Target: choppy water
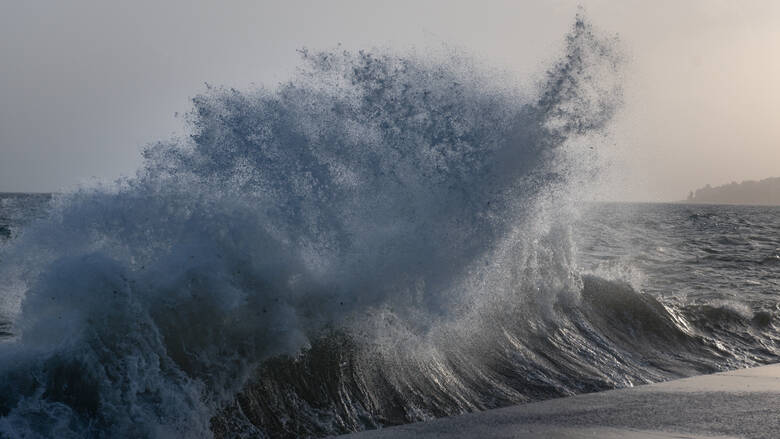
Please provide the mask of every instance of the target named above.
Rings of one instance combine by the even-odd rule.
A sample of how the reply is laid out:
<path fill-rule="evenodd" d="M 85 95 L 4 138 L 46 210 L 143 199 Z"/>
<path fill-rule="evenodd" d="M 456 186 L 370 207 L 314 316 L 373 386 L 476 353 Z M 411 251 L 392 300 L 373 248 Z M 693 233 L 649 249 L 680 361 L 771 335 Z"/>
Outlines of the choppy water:
<path fill-rule="evenodd" d="M 581 204 L 590 182 L 598 176 L 604 130 L 620 103 L 619 52 L 578 17 L 560 59 L 533 90 L 515 89 L 458 55 L 436 60 L 382 53 L 303 53 L 305 65 L 294 79 L 276 88 L 243 92 L 216 88 L 195 99 L 190 117 L 192 136 L 149 146 L 139 175 L 111 186 L 81 190 L 46 200 L 4 195 L 0 211 L 8 230 L 0 247 L 0 295 L 4 336 L 0 348 L 0 437 L 286 437 L 319 436 L 421 420 L 569 394 L 625 386 L 777 360 L 778 209 L 663 205 Z"/>
<path fill-rule="evenodd" d="M 409 334 L 382 347 L 374 339 L 368 348 L 352 333 L 332 330 L 321 333 L 299 354 L 268 359 L 254 372 L 234 402 L 225 404 L 210 424 L 220 437 L 234 437 L 239 431 L 252 437 L 322 435 L 423 420 L 428 418 L 571 394 L 632 385 L 721 370 L 778 362 L 780 353 L 780 207 L 607 203 L 588 205 L 573 229 L 578 266 L 583 276 L 581 299 L 574 304 L 555 304 L 553 315 L 537 320 L 525 310 L 499 310 L 488 318 L 501 320 L 486 325 L 495 338 L 486 341 L 477 336 L 479 358 L 448 358 L 446 348 L 437 339 L 436 355 L 426 351 L 421 358 L 395 357 L 410 354 L 405 346 L 394 351 L 398 343 L 421 343 Z M 32 218 L 40 217 L 50 203 L 48 196 L 1 195 L 3 223 L 16 233 Z M 79 368 L 68 364 L 55 366 L 62 399 L 83 398 L 82 390 L 67 389 L 81 380 Z M 3 336 L 11 337 L 11 325 L 5 322 Z M 462 335 L 452 342 L 463 342 Z"/>
<path fill-rule="evenodd" d="M 699 336 L 734 359 L 733 367 L 776 361 L 778 349 L 777 319 L 780 303 L 780 207 L 670 204 L 603 204 L 591 207 L 578 226 L 579 256 L 583 270 L 605 278 L 626 280 L 635 289 L 656 298 L 673 312 L 677 325 Z"/>

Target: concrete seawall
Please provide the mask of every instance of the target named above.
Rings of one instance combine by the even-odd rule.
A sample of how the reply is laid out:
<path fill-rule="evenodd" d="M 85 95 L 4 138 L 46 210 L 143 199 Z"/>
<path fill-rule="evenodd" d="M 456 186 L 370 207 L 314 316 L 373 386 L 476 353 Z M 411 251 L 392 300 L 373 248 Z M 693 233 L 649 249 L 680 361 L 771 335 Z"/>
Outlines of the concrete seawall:
<path fill-rule="evenodd" d="M 523 439 L 530 438 L 594 439 L 738 438 L 780 439 L 780 364 L 779 364 L 615 390 L 556 399 L 373 431 L 344 436 L 356 439 L 395 438 L 501 438 Z"/>

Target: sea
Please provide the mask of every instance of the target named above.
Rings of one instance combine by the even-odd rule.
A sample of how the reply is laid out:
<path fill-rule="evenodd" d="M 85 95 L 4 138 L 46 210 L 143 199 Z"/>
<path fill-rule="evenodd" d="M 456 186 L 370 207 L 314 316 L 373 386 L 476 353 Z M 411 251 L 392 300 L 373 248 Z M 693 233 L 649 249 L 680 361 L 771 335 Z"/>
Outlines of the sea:
<path fill-rule="evenodd" d="M 579 16 L 566 38 L 563 53 L 529 89 L 512 85 L 463 55 L 448 53 L 430 57 L 375 51 L 301 52 L 303 66 L 290 80 L 275 87 L 246 90 L 212 87 L 193 99 L 189 135 L 148 145 L 142 166 L 134 176 L 55 194 L 0 194 L 0 438 L 212 438 L 323 437 L 542 400 L 777 362 L 780 352 L 780 207 L 598 202 L 592 197 L 610 165 L 609 123 L 620 107 L 621 55 L 612 38 L 603 37 Z"/>

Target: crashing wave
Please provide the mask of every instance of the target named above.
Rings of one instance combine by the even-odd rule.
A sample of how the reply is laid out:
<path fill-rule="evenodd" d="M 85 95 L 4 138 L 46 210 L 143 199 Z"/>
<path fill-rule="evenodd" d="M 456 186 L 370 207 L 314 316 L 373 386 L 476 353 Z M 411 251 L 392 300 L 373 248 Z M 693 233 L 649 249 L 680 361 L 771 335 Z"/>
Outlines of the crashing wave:
<path fill-rule="evenodd" d="M 323 435 L 431 418 L 541 398 L 657 380 L 688 370 L 713 368 L 660 350 L 671 341 L 684 349 L 702 349 L 661 304 L 621 284 L 581 276 L 575 265 L 569 229 L 573 193 L 598 169 L 589 143 L 604 130 L 620 102 L 619 52 L 579 16 L 566 40 L 566 52 L 530 95 L 494 80 L 461 56 L 437 61 L 384 53 L 302 52 L 304 66 L 295 78 L 276 88 L 247 91 L 213 88 L 195 99 L 190 117 L 192 136 L 150 146 L 138 175 L 110 187 L 79 191 L 58 198 L 50 217 L 35 224 L 1 251 L 4 313 L 11 313 L 13 338 L 0 345 L 0 435 L 11 437 L 199 437 L 255 435 Z"/>

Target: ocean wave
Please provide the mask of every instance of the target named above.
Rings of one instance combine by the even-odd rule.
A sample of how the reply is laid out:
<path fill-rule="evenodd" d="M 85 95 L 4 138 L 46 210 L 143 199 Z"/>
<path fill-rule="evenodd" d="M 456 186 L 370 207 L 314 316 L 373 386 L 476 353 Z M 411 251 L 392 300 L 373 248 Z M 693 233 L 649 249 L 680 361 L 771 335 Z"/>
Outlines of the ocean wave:
<path fill-rule="evenodd" d="M 137 176 L 109 186 L 57 196 L 48 215 L 0 250 L 3 307 L 13 335 L 0 345 L 0 437 L 214 437 L 323 435 L 432 418 L 537 399 L 654 381 L 722 367 L 725 354 L 687 324 L 684 316 L 623 283 L 583 275 L 575 264 L 570 222 L 576 211 L 576 193 L 598 169 L 598 152 L 592 149 L 620 103 L 619 66 L 621 57 L 614 40 L 602 38 L 579 16 L 566 40 L 565 53 L 533 91 L 520 91 L 492 78 L 460 54 L 437 60 L 379 52 L 302 52 L 304 66 L 294 78 L 276 88 L 241 91 L 214 87 L 192 101 L 191 136 L 149 146 Z"/>
<path fill-rule="evenodd" d="M 728 352 L 711 348 L 696 330 L 688 330 L 678 323 L 681 317 L 649 295 L 636 291 L 626 283 L 584 275 L 581 302 L 556 305 L 553 314 L 531 316 L 508 310 L 490 315 L 492 319 L 464 334 L 452 328 L 437 337 L 421 339 L 407 337 L 402 344 L 412 343 L 415 348 L 364 343 L 360 335 L 342 331 L 326 331 L 298 355 L 277 357 L 265 362 L 248 382 L 233 402 L 221 410 L 211 421 L 217 437 L 240 437 L 242 433 L 259 436 L 282 437 L 320 436 L 406 423 L 584 392 L 604 390 L 720 370 Z"/>

